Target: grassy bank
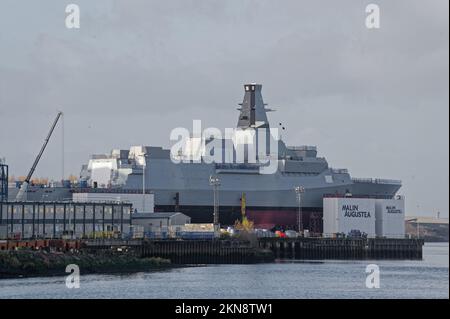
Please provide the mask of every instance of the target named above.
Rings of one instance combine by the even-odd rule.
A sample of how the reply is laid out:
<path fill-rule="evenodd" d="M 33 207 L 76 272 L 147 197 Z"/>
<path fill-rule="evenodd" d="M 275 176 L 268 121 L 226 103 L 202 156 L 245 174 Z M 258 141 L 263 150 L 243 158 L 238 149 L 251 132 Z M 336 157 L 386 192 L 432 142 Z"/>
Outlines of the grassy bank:
<path fill-rule="evenodd" d="M 170 260 L 159 258 L 140 258 L 130 253 L 115 253 L 107 251 L 96 254 L 82 253 L 64 253 L 24 250 L 17 251 L 0 251 L 0 278 L 7 278 L 41 276 L 68 275 L 65 271 L 67 265 L 71 264 L 75 264 L 79 266 L 81 274 L 100 273 L 127 273 L 167 268 L 171 266 Z"/>

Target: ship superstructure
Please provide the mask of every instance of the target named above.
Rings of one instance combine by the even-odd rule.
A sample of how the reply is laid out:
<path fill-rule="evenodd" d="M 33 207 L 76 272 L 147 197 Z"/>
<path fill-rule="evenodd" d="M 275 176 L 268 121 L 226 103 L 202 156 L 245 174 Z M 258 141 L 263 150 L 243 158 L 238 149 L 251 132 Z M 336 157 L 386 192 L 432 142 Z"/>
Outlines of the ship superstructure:
<path fill-rule="evenodd" d="M 211 175 L 218 176 L 220 180 L 220 215 L 222 223 L 230 224 L 240 217 L 241 197 L 244 192 L 246 199 L 247 215 L 258 224 L 282 224 L 295 225 L 298 206 L 295 187 L 301 185 L 305 190 L 301 200 L 301 205 L 305 214 L 305 223 L 309 222 L 310 217 L 319 219 L 324 195 L 328 194 L 376 197 L 393 197 L 401 186 L 401 181 L 374 179 L 352 179 L 347 169 L 334 169 L 329 166 L 325 158 L 317 156 L 317 148 L 313 146 L 287 146 L 279 139 L 276 163 L 276 172 L 272 174 L 263 174 L 257 164 L 247 163 L 229 163 L 225 160 L 219 163 L 191 163 L 174 163 L 170 150 L 159 147 L 135 146 L 127 150 L 113 150 L 110 155 L 94 156 L 84 168 L 81 175 L 91 187 L 118 187 L 126 189 L 142 189 L 144 177 L 146 187 L 155 193 L 155 211 L 168 211 L 179 210 L 192 217 L 193 221 L 212 221 L 213 192 L 208 180 Z M 251 129 L 270 129 L 267 115 L 267 109 L 262 97 L 262 84 L 246 84 L 243 102 L 240 104 L 237 128 L 244 130 Z"/>

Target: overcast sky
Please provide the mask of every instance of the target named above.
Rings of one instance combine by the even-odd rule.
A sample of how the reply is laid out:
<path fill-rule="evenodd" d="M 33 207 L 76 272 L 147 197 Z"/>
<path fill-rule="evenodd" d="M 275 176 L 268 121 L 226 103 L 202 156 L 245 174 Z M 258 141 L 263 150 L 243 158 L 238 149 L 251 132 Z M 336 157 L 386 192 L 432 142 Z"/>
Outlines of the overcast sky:
<path fill-rule="evenodd" d="M 175 127 L 192 127 L 192 119 L 201 119 L 205 126 L 234 127 L 238 118 L 237 103 L 242 102 L 244 82 L 262 83 L 265 102 L 278 111 L 268 115 L 273 125 L 282 122 L 287 127 L 282 138 L 290 145 L 317 145 L 321 156 L 325 156 L 332 167 L 349 169 L 352 176 L 401 179 L 404 183 L 401 192 L 407 196 L 407 214 L 448 215 L 449 191 L 449 90 L 448 0 L 424 1 L 298 1 L 232 0 L 108 1 L 104 0 L 38 1 L 0 0 L 0 157 L 6 157 L 12 175 L 26 175 L 58 110 L 65 112 L 66 173 L 78 175 L 82 164 L 87 162 L 90 155 L 141 144 L 169 146 L 169 133 Z M 61 130 L 59 126 L 35 173 L 36 177 L 48 176 L 57 179 L 61 178 Z M 381 11 L 381 28 L 376 30 L 365 28 L 365 6 L 371 2 L 379 4 Z M 70 3 L 79 4 L 81 11 L 81 29 L 65 28 L 65 6 Z"/>

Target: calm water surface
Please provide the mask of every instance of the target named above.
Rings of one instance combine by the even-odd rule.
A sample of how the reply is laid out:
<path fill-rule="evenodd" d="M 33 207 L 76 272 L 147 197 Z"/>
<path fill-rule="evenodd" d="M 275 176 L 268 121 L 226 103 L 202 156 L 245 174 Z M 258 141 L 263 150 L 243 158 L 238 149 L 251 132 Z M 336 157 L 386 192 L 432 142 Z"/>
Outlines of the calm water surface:
<path fill-rule="evenodd" d="M 27 278 L 0 280 L 0 298 L 197 298 L 334 298 L 449 298 L 449 243 L 427 243 L 424 248 L 424 260 L 420 261 L 281 261 L 271 264 L 245 265 L 217 265 L 181 268 L 155 272 L 126 275 L 86 275 L 81 277 L 80 289 L 66 289 L 64 277 Z M 365 285 L 366 276 L 365 267 L 372 262 L 380 267 L 380 289 L 368 289 Z"/>

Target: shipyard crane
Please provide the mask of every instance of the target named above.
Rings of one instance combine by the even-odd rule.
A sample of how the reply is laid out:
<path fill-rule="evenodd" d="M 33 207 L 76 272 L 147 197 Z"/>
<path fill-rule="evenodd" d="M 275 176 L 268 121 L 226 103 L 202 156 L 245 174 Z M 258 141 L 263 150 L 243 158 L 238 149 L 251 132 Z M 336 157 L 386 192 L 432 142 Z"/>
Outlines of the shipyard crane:
<path fill-rule="evenodd" d="M 16 196 L 16 201 L 20 201 L 25 199 L 26 192 L 32 176 L 46 147 L 55 128 L 60 118 L 63 114 L 62 112 L 58 112 L 58 113 L 42 146 L 40 151 L 37 156 L 27 176 L 23 182 Z"/>

